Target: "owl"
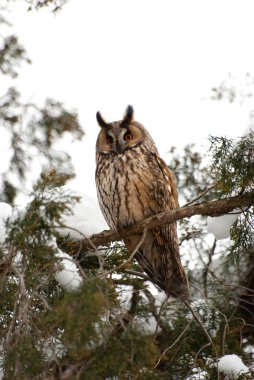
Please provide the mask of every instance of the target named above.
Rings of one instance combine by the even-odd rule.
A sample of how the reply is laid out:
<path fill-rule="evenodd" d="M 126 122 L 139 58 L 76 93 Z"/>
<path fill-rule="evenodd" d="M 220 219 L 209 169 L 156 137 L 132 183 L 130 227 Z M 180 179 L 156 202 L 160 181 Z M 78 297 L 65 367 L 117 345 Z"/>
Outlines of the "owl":
<path fill-rule="evenodd" d="M 118 233 L 146 218 L 162 212 L 178 208 L 178 196 L 176 184 L 173 173 L 169 169 L 166 164 L 160 157 L 153 139 L 143 125 L 134 120 L 134 112 L 133 107 L 129 105 L 122 120 L 107 123 L 98 111 L 96 115 L 98 123 L 101 128 L 96 142 L 96 179 L 97 195 L 101 210 L 110 228 Z M 180 260 L 178 239 L 177 234 L 176 221 L 168 224 L 148 230 L 146 235 L 141 245 L 135 254 L 135 258 L 154 284 L 165 291 L 167 295 L 186 300 L 189 296 L 189 288 L 187 276 L 183 268 Z M 124 242 L 129 253 L 133 252 L 141 240 L 142 234 L 124 238 Z"/>

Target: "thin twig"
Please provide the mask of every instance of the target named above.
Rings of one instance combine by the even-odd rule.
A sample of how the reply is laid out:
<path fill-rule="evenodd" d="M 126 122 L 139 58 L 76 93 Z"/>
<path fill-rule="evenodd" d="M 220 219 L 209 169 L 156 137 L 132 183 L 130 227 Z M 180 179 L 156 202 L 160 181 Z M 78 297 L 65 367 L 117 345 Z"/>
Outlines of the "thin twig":
<path fill-rule="evenodd" d="M 112 269 L 105 272 L 100 276 L 98 277 L 103 277 L 116 271 L 120 269 L 126 265 L 127 264 L 131 262 L 138 250 L 143 243 L 146 237 L 147 231 L 147 229 L 145 228 L 141 237 L 141 238 L 139 242 L 127 260 L 122 263 L 118 266 Z"/>
<path fill-rule="evenodd" d="M 10 343 L 12 338 L 13 338 L 13 333 L 15 326 L 16 322 L 17 314 L 18 307 L 17 300 L 15 300 L 14 305 L 12 318 L 6 335 L 5 343 L 6 347 L 8 347 Z"/>
<path fill-rule="evenodd" d="M 193 316 L 193 317 L 201 328 L 205 334 L 208 340 L 212 346 L 214 350 L 215 354 L 216 362 L 218 359 L 218 355 L 216 347 L 214 344 L 210 335 L 206 329 L 202 322 L 199 318 L 197 314 L 191 306 L 186 300 L 181 301 L 185 304 L 185 305 L 190 311 Z M 218 380 L 219 380 L 219 373 L 217 369 L 217 376 Z"/>
<path fill-rule="evenodd" d="M 193 321 L 190 321 L 181 333 L 177 338 L 170 346 L 166 348 L 159 358 L 155 366 L 153 367 L 156 368 L 158 366 L 162 358 L 166 353 L 168 351 L 174 347 L 179 341 L 188 329 L 190 326 L 192 322 Z"/>
<path fill-rule="evenodd" d="M 144 280 L 151 281 L 151 279 L 145 274 L 141 272 L 127 269 L 125 269 L 124 272 L 125 273 L 132 275 L 138 276 L 144 279 Z"/>
<path fill-rule="evenodd" d="M 161 314 L 157 312 L 157 308 L 155 302 L 155 298 L 147 288 L 146 288 L 142 290 L 146 296 L 147 297 L 151 313 L 156 321 L 155 337 L 157 336 L 158 328 L 159 327 L 163 330 L 165 330 L 165 326 L 163 326 L 163 323 L 161 318 Z"/>
<path fill-rule="evenodd" d="M 208 259 L 208 263 L 206 264 L 205 262 L 205 268 L 203 273 L 204 283 L 204 291 L 206 298 L 207 296 L 207 278 L 208 274 L 210 271 L 210 266 L 212 262 L 212 258 L 214 254 L 216 246 L 217 241 L 218 240 L 214 239 L 214 242 L 212 246 L 209 250 Z M 199 256 L 202 257 L 202 255 Z"/>
<path fill-rule="evenodd" d="M 161 304 L 158 315 L 158 320 L 160 320 L 163 308 L 169 299 L 168 295 L 163 301 Z M 158 333 L 158 330 L 159 326 L 158 321 L 157 323 L 154 335 L 154 339 L 155 339 Z"/>
<path fill-rule="evenodd" d="M 213 184 L 213 185 L 209 187 L 200 194 L 195 198 L 183 205 L 185 206 L 183 207 L 188 206 L 192 204 L 200 199 L 206 194 L 213 189 L 216 188 L 217 184 Z"/>

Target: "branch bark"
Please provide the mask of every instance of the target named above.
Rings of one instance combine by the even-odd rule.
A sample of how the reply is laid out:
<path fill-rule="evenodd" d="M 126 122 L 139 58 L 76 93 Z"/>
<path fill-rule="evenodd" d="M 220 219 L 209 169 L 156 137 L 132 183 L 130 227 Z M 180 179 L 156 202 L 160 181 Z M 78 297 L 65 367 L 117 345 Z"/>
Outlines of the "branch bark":
<path fill-rule="evenodd" d="M 142 233 L 146 229 L 151 229 L 160 226 L 185 218 L 189 218 L 195 215 L 212 216 L 219 216 L 230 212 L 237 208 L 243 209 L 244 208 L 249 207 L 254 204 L 254 190 L 245 194 L 208 202 L 204 202 L 182 207 L 171 211 L 167 211 L 147 218 L 137 224 L 118 233 L 111 230 L 106 230 L 100 233 L 93 235 L 86 239 L 73 243 L 72 248 L 72 254 L 81 254 L 89 250 L 94 249 L 94 246 L 107 246 L 112 242 L 121 240 L 124 237 Z"/>

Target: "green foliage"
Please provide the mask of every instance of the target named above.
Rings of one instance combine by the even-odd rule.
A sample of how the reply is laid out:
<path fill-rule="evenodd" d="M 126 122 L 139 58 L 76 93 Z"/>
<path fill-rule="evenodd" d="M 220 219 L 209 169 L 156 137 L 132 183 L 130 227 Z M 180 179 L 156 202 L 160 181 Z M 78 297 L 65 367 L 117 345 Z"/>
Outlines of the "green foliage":
<path fill-rule="evenodd" d="M 247 135 L 240 138 L 236 141 L 227 139 L 223 137 L 210 137 L 211 147 L 210 151 L 212 156 L 213 162 L 211 169 L 214 177 L 217 181 L 216 189 L 218 197 L 222 198 L 229 195 L 244 194 L 254 190 L 254 160 L 253 156 L 254 148 L 254 134 L 252 132 Z M 253 254 L 254 238 L 253 230 L 254 224 L 253 213 L 254 215 L 254 205 L 243 211 L 232 228 L 231 237 L 234 242 L 230 250 L 229 258 L 238 261 Z M 234 211 L 239 213 L 239 210 Z"/>
<path fill-rule="evenodd" d="M 204 159 L 203 155 L 198 152 L 195 148 L 195 144 L 190 144 L 185 147 L 181 153 L 177 152 L 175 147 L 172 147 L 169 152 L 171 156 L 170 159 L 170 164 L 169 166 L 175 175 L 179 191 L 180 199 L 181 201 L 190 202 L 194 198 L 195 198 L 208 189 L 214 182 L 213 178 L 209 175 L 209 171 L 208 167 L 204 163 Z M 211 195 L 210 194 L 202 198 L 205 200 L 210 199 Z"/>
<path fill-rule="evenodd" d="M 227 78 L 221 82 L 218 86 L 211 89 L 212 93 L 210 99 L 216 101 L 227 100 L 230 104 L 237 101 L 241 103 L 248 99 L 253 97 L 253 90 L 254 80 L 250 73 L 247 72 L 244 78 L 239 78 L 232 76 L 230 73 Z"/>
<path fill-rule="evenodd" d="M 80 374 L 82 379 L 103 379 L 109 376 L 123 376 L 123 378 L 130 378 L 127 376 L 139 376 L 136 378 L 151 378 L 142 375 L 142 366 L 147 367 L 153 365 L 157 353 L 157 349 L 153 340 L 148 336 L 144 336 L 141 329 L 140 331 L 132 325 L 125 324 L 124 319 L 121 325 L 115 315 L 118 306 L 117 295 L 110 283 L 96 279 L 85 282 L 78 293 L 66 294 L 61 294 L 59 298 L 51 301 L 50 309 L 43 318 L 42 322 L 46 324 L 47 339 L 52 341 L 57 340 L 60 347 L 59 352 L 63 364 L 80 362 Z"/>
<path fill-rule="evenodd" d="M 55 302 L 51 302 L 51 308 L 45 317 L 46 324 L 48 328 L 48 336 L 50 339 L 56 334 L 58 334 L 63 346 L 67 357 L 71 360 L 79 360 L 86 356 L 91 356 L 92 351 L 96 349 L 97 346 L 101 344 L 103 333 L 103 322 L 102 318 L 110 309 L 110 299 L 107 295 L 107 284 L 96 280 L 98 281 L 87 281 L 79 292 L 71 294 L 65 293 Z"/>
<path fill-rule="evenodd" d="M 226 194 L 238 193 L 242 194 L 251 190 L 253 190 L 254 186 L 253 177 L 254 179 L 254 163 L 253 159 L 254 145 L 254 136 L 252 132 L 249 135 L 239 138 L 238 141 L 230 140 L 223 137 L 210 137 L 211 145 L 211 154 L 213 159 L 212 170 L 214 178 L 217 179 L 217 188 L 221 195 L 225 196 Z"/>
<path fill-rule="evenodd" d="M 40 10 L 41 8 L 48 7 L 54 12 L 56 12 L 62 9 L 63 5 L 68 1 L 66 0 L 26 0 L 29 5 L 28 11 L 29 9 L 29 11 L 33 9 Z"/>
<path fill-rule="evenodd" d="M 34 158 L 40 156 L 40 169 L 49 170 L 55 169 L 74 174 L 71 164 L 70 158 L 67 153 L 56 150 L 54 144 L 58 139 L 66 135 L 70 135 L 74 139 L 81 139 L 84 133 L 79 123 L 76 111 L 67 111 L 62 103 L 53 99 L 46 99 L 44 106 L 40 107 L 36 104 L 22 102 L 20 92 L 13 86 L 8 88 L 6 92 L 0 94 L 0 124 L 1 138 L 5 139 L 7 145 L 9 145 L 12 153 L 9 159 L 9 169 L 3 175 L 3 190 L 1 196 L 1 200 L 13 204 L 17 194 L 17 190 L 26 183 L 29 172 L 36 163 L 36 170 L 38 170 L 38 163 Z M 7 30 L 5 34 L 0 34 L 1 45 L 0 52 L 0 70 L 2 74 L 10 76 L 13 78 L 17 77 L 19 68 L 21 63 L 31 63 L 24 48 L 20 43 L 17 36 L 13 35 L 7 35 Z M 63 5 L 64 1 L 48 0 L 46 1 L 31 1 L 29 5 L 38 8 L 51 4 L 58 9 Z M 0 24 L 8 30 L 9 24 L 3 16 L 0 19 Z"/>
<path fill-rule="evenodd" d="M 1 317 L 0 334 L 5 339 L 1 349 L 5 379 L 19 378 L 34 379 L 51 374 L 52 378 L 58 378 L 73 368 L 77 368 L 66 378 L 95 379 L 185 379 L 191 375 L 196 380 L 201 372 L 204 379 L 217 379 L 216 360 L 225 353 L 235 353 L 242 356 L 241 338 L 243 329 L 243 323 L 237 312 L 239 301 L 234 289 L 226 287 L 222 277 L 215 275 L 200 262 L 197 267 L 196 276 L 190 276 L 192 283 L 200 289 L 196 296 L 203 299 L 191 302 L 190 306 L 197 317 L 196 320 L 185 305 L 171 300 L 164 303 L 157 301 L 135 261 L 122 265 L 129 258 L 123 245 L 115 245 L 104 252 L 101 260 L 96 256 L 85 256 L 80 261 L 85 279 L 82 286 L 75 292 L 68 293 L 62 290 L 53 278 L 58 266 L 58 261 L 55 255 L 57 248 L 54 242 L 54 228 L 62 224 L 61 216 L 66 212 L 71 212 L 72 204 L 78 200 L 62 188 L 69 176 L 54 171 L 42 173 L 34 187 L 30 202 L 24 212 L 8 222 L 9 233 L 6 242 L 1 245 L 1 275 L 0 288 L 1 292 L 0 313 Z M 204 262 L 211 253 L 202 240 L 199 233 L 183 241 L 190 247 L 190 242 L 195 241 L 195 247 L 202 253 Z M 201 295 L 206 281 L 206 297 Z M 213 344 L 207 338 L 208 333 Z M 128 301 L 124 301 L 127 295 Z"/>
<path fill-rule="evenodd" d="M 17 36 L 13 35 L 9 35 L 7 36 L 0 32 L 1 49 L 0 47 L 0 70 L 3 74 L 11 76 L 13 78 L 17 77 L 18 73 L 16 68 L 19 67 L 22 62 L 31 63 L 30 59 L 28 57 L 24 48 L 18 40 Z M 9 24 L 5 17 L 1 16 L 0 19 L 0 25 L 2 25 L 2 29 L 9 25 Z M 4 9 L 1 5 L 0 9 L 4 14 Z"/>
<path fill-rule="evenodd" d="M 233 245 L 207 240 L 205 229 L 205 218 L 195 218 L 179 222 L 181 247 L 192 288 L 192 297 L 189 304 L 170 299 L 166 300 L 149 281 L 135 261 L 128 261 L 129 255 L 122 243 L 76 255 L 84 283 L 75 291 L 65 292 L 55 280 L 55 273 L 63 267 L 57 255 L 59 248 L 71 252 L 73 243 L 67 238 L 59 237 L 56 228 L 64 226 L 62 216 L 72 212 L 73 204 L 79 200 L 62 186 L 73 176 L 68 155 L 55 150 L 55 142 L 67 134 L 79 139 L 83 136 L 76 112 L 67 111 L 61 102 L 47 99 L 42 107 L 32 104 L 23 104 L 19 92 L 13 87 L 0 97 L 0 124 L 7 132 L 11 148 L 10 167 L 3 176 L 3 188 L 1 199 L 14 204 L 21 187 L 26 186 L 34 158 L 40 157 L 42 164 L 39 169 L 44 169 L 34 185 L 26 208 L 7 221 L 7 239 L 0 244 L 0 365 L 4 371 L 4 379 L 56 379 L 113 380 L 156 379 L 161 380 L 218 379 L 216 363 L 219 357 L 227 353 L 235 353 L 244 358 L 247 365 L 251 358 L 244 350 L 243 335 L 246 339 L 253 339 L 253 321 L 248 319 L 248 315 L 253 315 L 253 288 L 251 280 L 247 283 L 249 289 L 243 288 L 242 279 L 253 272 L 253 207 L 245 210 L 232 229 Z M 253 191 L 253 139 L 248 135 L 237 143 L 223 138 L 211 138 L 212 147 L 211 154 L 213 163 L 210 167 L 194 146 L 188 145 L 181 154 L 173 147 L 171 152 L 170 168 L 175 172 L 180 192 L 181 202 L 198 202 Z M 0 71 L 14 77 L 20 62 L 29 61 L 23 48 L 15 36 L 3 37 L 4 42 L 0 51 Z M 37 9 L 49 5 L 57 10 L 65 1 L 52 0 L 37 1 L 31 0 L 28 7 Z M 230 248 L 232 253 L 240 258 L 237 263 L 233 260 L 224 262 L 224 256 L 230 257 Z M 1 18 L 0 23 L 7 23 Z"/>
<path fill-rule="evenodd" d="M 10 158 L 10 169 L 3 175 L 5 187 L 3 193 L 2 200 L 12 204 L 15 199 L 16 192 L 14 183 L 17 183 L 17 177 L 23 184 L 26 179 L 29 170 L 35 162 L 35 157 L 40 156 L 43 169 L 53 169 L 74 174 L 68 154 L 55 149 L 53 142 L 67 134 L 71 134 L 73 139 L 81 139 L 84 133 L 79 124 L 77 114 L 65 110 L 62 104 L 51 99 L 47 99 L 43 108 L 39 108 L 34 104 L 22 104 L 20 100 L 20 95 L 14 88 L 10 88 L 4 96 L 0 100 L 1 109 L 0 112 L 0 121 L 2 125 L 8 132 L 4 135 L 9 138 L 12 154 Z M 26 119 L 26 127 L 24 131 L 23 124 Z"/>
<path fill-rule="evenodd" d="M 2 349 L 2 354 L 5 359 L 4 364 L 5 373 L 7 378 L 33 378 L 44 369 L 45 348 L 44 340 L 46 331 L 45 309 L 49 308 L 47 297 L 52 300 L 59 295 L 60 288 L 56 288 L 54 277 L 57 267 L 57 260 L 55 256 L 57 248 L 53 241 L 54 226 L 61 224 L 61 216 L 64 211 L 70 210 L 70 204 L 77 200 L 76 197 L 64 193 L 59 186 L 65 183 L 69 176 L 58 176 L 54 173 L 43 174 L 34 188 L 31 201 L 24 212 L 8 221 L 8 236 L 5 242 L 1 244 L 1 279 L 0 283 L 1 295 L 1 304 L 0 309 L 2 320 L 0 331 L 1 336 L 5 337 L 5 343 Z"/>
<path fill-rule="evenodd" d="M 11 184 L 8 180 L 3 180 L 3 187 L 2 200 L 6 200 L 8 204 L 13 204 L 15 199 L 17 195 L 17 190 L 15 186 Z"/>
<path fill-rule="evenodd" d="M 17 339 L 15 343 L 11 348 L 6 355 L 5 360 L 5 367 L 4 365 L 5 377 L 7 379 L 21 378 L 25 379 L 34 378 L 40 374 L 43 368 L 44 358 L 43 353 L 36 347 L 37 343 L 37 339 L 30 334 L 26 334 Z M 14 375 L 18 373 L 18 377 Z"/>
<path fill-rule="evenodd" d="M 34 186 L 34 190 L 31 195 L 32 199 L 30 203 L 27 207 L 24 214 L 22 214 L 17 218 L 9 223 L 9 236 L 6 243 L 14 243 L 18 249 L 32 248 L 34 243 L 36 244 L 40 243 L 44 245 L 52 234 L 52 227 L 61 225 L 61 218 L 63 213 L 70 212 L 72 203 L 80 199 L 76 196 L 72 196 L 68 193 L 64 193 L 61 188 L 70 177 L 68 174 L 62 175 L 58 175 L 54 170 L 48 173 L 46 172 L 41 173 L 41 177 Z"/>

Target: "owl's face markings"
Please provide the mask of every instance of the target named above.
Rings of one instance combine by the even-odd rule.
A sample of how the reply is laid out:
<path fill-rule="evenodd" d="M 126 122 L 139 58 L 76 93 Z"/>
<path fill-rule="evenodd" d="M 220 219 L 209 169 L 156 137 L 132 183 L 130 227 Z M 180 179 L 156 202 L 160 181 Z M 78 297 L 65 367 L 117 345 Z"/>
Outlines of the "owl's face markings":
<path fill-rule="evenodd" d="M 99 113 L 97 113 L 97 120 L 101 128 L 97 141 L 97 148 L 100 152 L 108 154 L 121 154 L 130 149 L 138 145 L 145 140 L 145 132 L 143 127 L 138 123 L 133 120 L 133 109 L 129 106 L 126 111 L 126 113 L 122 121 L 118 121 L 110 123 L 106 123 Z"/>
<path fill-rule="evenodd" d="M 107 144 L 112 152 L 119 154 L 123 153 L 128 146 L 128 142 L 130 142 L 133 138 L 132 134 L 125 128 L 120 127 L 122 126 L 116 126 L 111 129 L 110 129 L 106 132 Z"/>

